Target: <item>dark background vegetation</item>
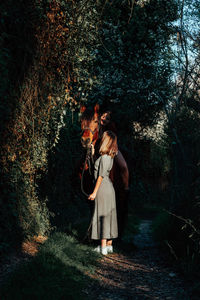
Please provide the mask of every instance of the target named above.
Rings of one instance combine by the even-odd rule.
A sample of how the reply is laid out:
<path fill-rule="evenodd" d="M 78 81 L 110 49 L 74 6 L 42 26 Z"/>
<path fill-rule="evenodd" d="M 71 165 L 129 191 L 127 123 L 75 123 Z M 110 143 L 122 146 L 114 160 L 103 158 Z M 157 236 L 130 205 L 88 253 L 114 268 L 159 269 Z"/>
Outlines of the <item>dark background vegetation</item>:
<path fill-rule="evenodd" d="M 199 270 L 195 267 L 199 264 L 200 250 L 200 193 L 200 157 L 199 50 L 199 28 L 190 29 L 189 24 L 192 17 L 198 20 L 200 5 L 199 1 L 193 2 L 169 0 L 165 1 L 154 0 L 144 1 L 101 1 L 21 0 L 17 1 L 9 0 L 0 4 L 1 17 L 0 56 L 1 77 L 0 82 L 0 137 L 1 153 L 0 184 L 1 188 L 0 201 L 0 252 L 3 257 L 20 246 L 24 240 L 36 236 L 48 236 L 53 231 L 73 232 L 75 228 L 82 228 L 83 235 L 89 219 L 88 206 L 80 190 L 80 183 L 76 174 L 75 168 L 81 156 L 80 131 L 80 104 L 86 104 L 91 107 L 98 102 L 102 108 L 111 110 L 118 130 L 119 147 L 129 163 L 130 177 L 130 211 L 141 217 L 154 217 L 154 237 L 163 243 L 186 272 L 193 276 L 199 275 Z"/>

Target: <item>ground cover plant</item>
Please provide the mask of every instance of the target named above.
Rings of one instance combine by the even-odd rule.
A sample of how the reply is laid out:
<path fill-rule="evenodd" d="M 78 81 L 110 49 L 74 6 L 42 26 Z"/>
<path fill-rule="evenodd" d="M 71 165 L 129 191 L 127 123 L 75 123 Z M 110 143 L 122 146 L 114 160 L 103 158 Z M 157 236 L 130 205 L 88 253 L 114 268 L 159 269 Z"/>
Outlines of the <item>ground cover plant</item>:
<path fill-rule="evenodd" d="M 84 293 L 84 287 L 90 283 L 93 280 L 86 275 L 89 273 L 93 273 L 98 263 L 99 255 L 90 247 L 79 244 L 75 238 L 66 234 L 57 232 L 51 235 L 47 241 L 42 245 L 37 255 L 21 265 L 20 267 L 13 272 L 6 282 L 1 288 L 0 295 L 1 299 L 11 299 L 15 300 L 30 299 L 50 299 L 54 300 L 59 299 L 88 299 Z"/>

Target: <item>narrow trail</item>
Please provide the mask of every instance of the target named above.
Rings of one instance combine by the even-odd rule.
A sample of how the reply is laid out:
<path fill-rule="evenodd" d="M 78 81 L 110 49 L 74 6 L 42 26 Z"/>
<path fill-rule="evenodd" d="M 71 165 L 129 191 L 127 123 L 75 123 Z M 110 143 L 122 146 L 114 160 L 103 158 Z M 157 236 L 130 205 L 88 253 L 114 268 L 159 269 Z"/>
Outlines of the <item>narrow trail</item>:
<path fill-rule="evenodd" d="M 140 233 L 134 237 L 133 243 L 136 247 L 131 250 L 127 250 L 126 254 L 116 253 L 103 257 L 96 273 L 91 277 L 100 281 L 99 285 L 92 284 L 83 292 L 92 299 L 106 300 L 113 299 L 119 300 L 124 299 L 143 300 L 147 299 L 186 300 L 191 300 L 184 286 L 184 281 L 168 262 L 164 254 L 160 253 L 158 247 L 153 241 L 151 233 L 151 227 L 152 221 L 148 220 L 142 220 L 140 226 Z"/>

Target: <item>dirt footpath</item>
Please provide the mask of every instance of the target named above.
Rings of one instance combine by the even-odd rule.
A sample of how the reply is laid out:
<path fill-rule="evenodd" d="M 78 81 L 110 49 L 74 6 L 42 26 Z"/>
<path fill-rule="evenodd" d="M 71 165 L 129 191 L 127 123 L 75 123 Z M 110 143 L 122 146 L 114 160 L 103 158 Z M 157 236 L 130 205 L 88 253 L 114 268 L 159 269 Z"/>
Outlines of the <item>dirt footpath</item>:
<path fill-rule="evenodd" d="M 101 282 L 98 284 L 92 284 L 84 291 L 84 295 L 88 295 L 88 299 L 96 299 L 103 300 L 114 299 L 118 300 L 123 299 L 143 300 L 147 299 L 186 300 L 191 300 L 184 286 L 184 281 L 181 277 L 169 263 L 166 257 L 160 253 L 156 245 L 153 241 L 151 234 L 151 221 L 147 220 L 142 220 L 140 227 L 140 233 L 134 237 L 133 243 L 134 247 L 120 253 L 115 253 L 102 258 L 100 266 L 92 277 Z"/>

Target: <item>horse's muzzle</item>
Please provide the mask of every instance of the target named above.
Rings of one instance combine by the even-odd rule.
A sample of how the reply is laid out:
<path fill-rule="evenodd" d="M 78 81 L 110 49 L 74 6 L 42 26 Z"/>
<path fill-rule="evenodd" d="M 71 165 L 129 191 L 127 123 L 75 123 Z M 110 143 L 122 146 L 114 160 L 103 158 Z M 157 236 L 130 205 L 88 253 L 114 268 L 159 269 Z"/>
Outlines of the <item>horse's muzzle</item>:
<path fill-rule="evenodd" d="M 90 138 L 85 138 L 87 139 L 81 138 L 81 143 L 84 148 L 88 148 L 90 146 L 91 142 Z"/>

